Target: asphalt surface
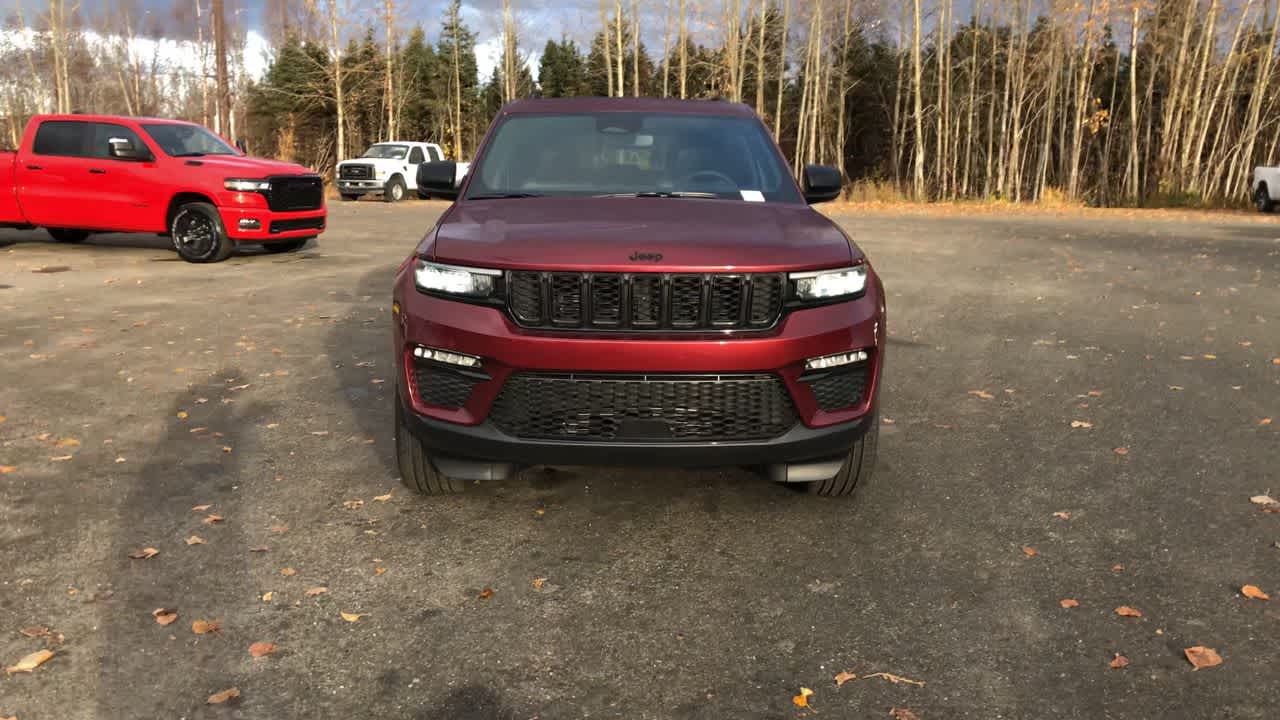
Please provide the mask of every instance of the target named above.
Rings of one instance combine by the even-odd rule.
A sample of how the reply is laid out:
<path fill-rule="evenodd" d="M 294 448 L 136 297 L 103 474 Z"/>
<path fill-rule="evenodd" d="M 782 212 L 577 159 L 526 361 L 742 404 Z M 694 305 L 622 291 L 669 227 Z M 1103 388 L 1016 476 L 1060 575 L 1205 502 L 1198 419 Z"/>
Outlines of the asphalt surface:
<path fill-rule="evenodd" d="M 837 216 L 878 265 L 888 290 L 890 326 L 879 472 L 851 503 L 810 498 L 740 471 L 539 470 L 450 499 L 418 499 L 399 486 L 393 455 L 389 288 L 394 269 L 444 206 L 436 203 L 334 205 L 329 233 L 295 255 L 244 254 L 218 266 L 187 265 L 151 236 L 104 237 L 75 247 L 48 243 L 41 232 L 0 231 L 0 597 L 0 662 L 7 666 L 48 645 L 56 654 L 32 673 L 0 676 L 0 716 L 32 720 L 199 718 L 415 718 L 422 719 L 699 718 L 932 718 L 1275 718 L 1280 664 L 1280 603 L 1243 598 L 1245 583 L 1280 597 L 1280 518 L 1249 499 L 1280 488 L 1280 400 L 1280 227 L 1260 219 L 863 216 Z M 1193 671 L 1183 648 L 1213 647 L 1222 665 Z M 235 686 L 240 697 L 206 706 L 207 696 Z M 220 632 L 193 634 L 194 620 L 218 621 Z M 278 649 L 256 660 L 247 648 L 262 640 Z M 174 609 L 178 620 L 162 627 L 151 612 Z M 44 626 L 53 636 L 28 638 L 19 631 Z M 792 698 L 810 687 L 807 710 Z M 860 678 L 836 686 L 841 670 Z"/>

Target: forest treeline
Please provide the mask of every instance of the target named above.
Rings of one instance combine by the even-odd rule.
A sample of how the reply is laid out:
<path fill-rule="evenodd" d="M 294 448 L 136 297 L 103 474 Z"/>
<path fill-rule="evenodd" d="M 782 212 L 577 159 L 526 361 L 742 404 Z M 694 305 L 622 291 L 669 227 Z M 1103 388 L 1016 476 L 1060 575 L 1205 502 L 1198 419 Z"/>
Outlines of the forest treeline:
<path fill-rule="evenodd" d="M 581 42 L 555 28 L 529 26 L 549 13 L 522 13 L 521 0 L 504 0 L 491 19 L 502 46 L 493 76 L 482 79 L 476 59 L 477 29 L 469 26 L 459 0 L 427 27 L 406 21 L 408 0 L 268 0 L 259 19 L 271 44 L 270 61 L 260 78 L 246 74 L 243 22 L 223 29 L 226 90 L 218 90 L 215 45 L 222 0 L 176 0 L 167 28 L 149 27 L 133 0 L 110 0 L 100 17 L 85 17 L 65 0 L 50 0 L 39 17 L 11 17 L 9 27 L 31 26 L 30 42 L 15 42 L 12 31 L 0 47 L 3 117 L 11 143 L 33 111 L 66 110 L 175 116 L 210 124 L 245 141 L 256 154 L 292 159 L 327 172 L 336 160 L 358 153 L 370 142 L 392 138 L 437 141 L 459 158 L 468 158 L 504 101 L 527 96 L 626 95 L 724 99 L 749 104 L 761 116 L 795 166 L 814 162 L 840 166 L 849 181 L 888 196 L 930 200 L 989 198 L 1029 201 L 1050 197 L 1101 205 L 1221 205 L 1245 201 L 1252 166 L 1273 162 L 1280 139 L 1277 51 L 1280 0 L 910 0 L 890 4 L 849 0 L 600 0 L 598 13 L 557 19 L 566 28 L 596 27 L 594 36 Z M 136 53 L 134 38 L 176 31 L 199 60 L 183 68 Z M 529 36 L 556 38 L 533 46 Z"/>

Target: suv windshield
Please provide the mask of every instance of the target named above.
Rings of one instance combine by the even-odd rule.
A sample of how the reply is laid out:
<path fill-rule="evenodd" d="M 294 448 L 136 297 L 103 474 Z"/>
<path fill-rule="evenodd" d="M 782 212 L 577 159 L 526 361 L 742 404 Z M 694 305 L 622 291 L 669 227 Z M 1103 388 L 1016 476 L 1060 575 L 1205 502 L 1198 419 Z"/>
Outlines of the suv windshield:
<path fill-rule="evenodd" d="M 803 202 L 771 140 L 755 118 L 630 112 L 603 112 L 567 114 L 517 114 L 508 117 L 496 130 L 482 154 L 465 198 L 544 195 L 567 196 L 628 195 L 688 196 L 776 202 L 799 203 Z"/>
<path fill-rule="evenodd" d="M 363 158 L 400 160 L 405 158 L 408 151 L 408 147 L 404 145 L 392 145 L 380 144 L 371 146 L 361 157 Z"/>
<path fill-rule="evenodd" d="M 183 157 L 209 155 L 239 155 L 240 153 L 207 129 L 197 125 L 166 123 L 162 124 L 143 124 L 142 127 L 162 149 L 166 154 L 176 157 Z"/>

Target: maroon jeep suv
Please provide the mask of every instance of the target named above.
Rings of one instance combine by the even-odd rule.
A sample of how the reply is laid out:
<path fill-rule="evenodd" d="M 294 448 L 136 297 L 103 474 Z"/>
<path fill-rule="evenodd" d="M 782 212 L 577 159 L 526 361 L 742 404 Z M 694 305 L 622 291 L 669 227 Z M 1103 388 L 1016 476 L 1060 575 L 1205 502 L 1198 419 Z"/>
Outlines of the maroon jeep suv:
<path fill-rule="evenodd" d="M 418 183 L 433 195 L 456 199 L 399 269 L 394 288 L 394 343 L 397 368 L 396 435 L 399 466 L 406 486 L 426 494 L 457 492 L 476 480 L 503 479 L 529 465 L 752 466 L 779 482 L 800 484 L 818 495 L 847 495 L 873 471 L 878 433 L 876 410 L 886 331 L 883 287 L 866 258 L 837 225 L 808 206 L 838 196 L 841 175 L 831 167 L 807 166 L 799 187 L 764 125 L 746 105 L 712 101 L 584 98 L 519 101 L 506 106 L 492 124 L 460 189 L 452 162 L 425 163 L 418 169 Z"/>

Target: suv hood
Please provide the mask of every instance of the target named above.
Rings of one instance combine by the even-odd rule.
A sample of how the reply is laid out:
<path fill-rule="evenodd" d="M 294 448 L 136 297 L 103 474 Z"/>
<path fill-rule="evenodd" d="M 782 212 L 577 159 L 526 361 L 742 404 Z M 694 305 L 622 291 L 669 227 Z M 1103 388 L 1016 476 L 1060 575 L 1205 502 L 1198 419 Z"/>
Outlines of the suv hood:
<path fill-rule="evenodd" d="M 307 168 L 297 164 L 252 157 L 238 156 L 206 155 L 206 156 L 186 158 L 185 159 L 199 162 L 203 167 L 228 172 L 227 177 L 233 177 L 237 175 L 250 178 L 258 178 L 273 175 L 287 175 L 314 174 Z"/>
<path fill-rule="evenodd" d="M 434 239 L 429 235 L 419 250 L 442 262 L 485 267 L 627 272 L 648 271 L 769 271 L 815 269 L 844 265 L 863 255 L 833 223 L 807 206 L 696 199 L 628 198 L 543 198 L 475 200 L 455 204 L 440 221 Z"/>

